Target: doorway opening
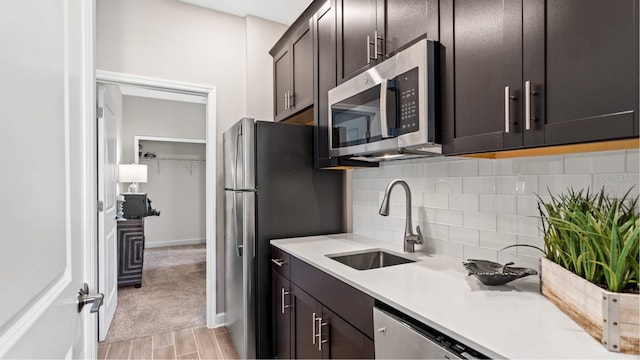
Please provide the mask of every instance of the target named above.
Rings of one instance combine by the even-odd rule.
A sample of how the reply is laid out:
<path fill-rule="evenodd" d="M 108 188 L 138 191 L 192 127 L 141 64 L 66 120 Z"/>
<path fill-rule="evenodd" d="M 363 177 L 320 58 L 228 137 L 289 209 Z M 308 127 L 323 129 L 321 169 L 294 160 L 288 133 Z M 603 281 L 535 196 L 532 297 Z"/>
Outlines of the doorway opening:
<path fill-rule="evenodd" d="M 205 311 L 200 322 L 210 329 L 222 324 L 216 313 L 216 263 L 215 224 L 216 215 L 215 192 L 216 129 L 215 120 L 215 87 L 182 83 L 118 73 L 96 71 L 97 84 L 115 85 L 121 89 L 125 104 L 138 100 L 150 103 L 172 102 L 203 107 L 200 129 L 195 136 L 185 136 L 184 132 L 140 131 L 126 134 L 118 133 L 129 145 L 120 147 L 119 164 L 147 164 L 148 182 L 139 184 L 139 193 L 145 193 L 162 215 L 157 218 L 149 217 L 145 226 L 145 238 L 143 271 L 153 269 L 157 270 L 155 276 L 167 280 L 178 273 L 172 266 L 182 267 L 187 278 L 197 272 L 205 274 L 203 300 Z M 193 208 L 185 208 L 184 198 L 199 199 Z M 177 118 L 173 127 L 184 130 L 184 119 Z M 127 193 L 127 184 L 119 184 L 117 193 Z M 106 254 L 99 252 L 98 263 L 113 260 L 104 258 Z M 161 124 L 152 122 L 149 128 L 158 130 Z M 142 306 L 158 306 L 153 300 Z M 201 227 L 202 231 L 188 232 L 195 227 Z M 136 319 L 141 322 L 153 320 L 148 318 Z M 105 339 L 108 335 L 102 332 L 99 339 Z M 166 226 L 172 221 L 180 226 Z M 127 122 L 127 114 L 123 112 L 123 119 Z M 147 324 L 152 328 L 146 332 L 154 332 L 152 324 Z M 164 218 L 170 217 L 169 221 L 158 221 Z M 181 236 L 179 227 L 186 231 Z M 175 278 L 180 284 L 186 281 Z M 169 267 L 163 273 L 162 266 Z M 128 286 L 122 290 L 131 292 Z M 193 227 L 189 220 L 198 225 Z M 170 207 L 162 209 L 163 204 Z M 145 287 L 144 280 L 141 285 Z"/>

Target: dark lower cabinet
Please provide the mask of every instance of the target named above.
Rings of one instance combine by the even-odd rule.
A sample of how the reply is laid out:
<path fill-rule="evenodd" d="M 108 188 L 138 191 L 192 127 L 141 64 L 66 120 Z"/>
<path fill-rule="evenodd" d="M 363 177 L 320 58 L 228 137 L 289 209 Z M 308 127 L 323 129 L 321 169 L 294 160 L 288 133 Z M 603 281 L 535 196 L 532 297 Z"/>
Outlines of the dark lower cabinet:
<path fill-rule="evenodd" d="M 373 327 L 373 299 L 339 280 L 293 257 L 282 256 L 282 251 L 272 247 L 273 262 L 283 264 L 283 259 L 287 259 L 286 266 L 290 266 L 292 279 L 288 279 L 284 276 L 283 265 L 272 266 L 273 342 L 275 346 L 274 358 L 321 359 L 347 359 L 374 358 Z M 294 282 L 303 276 L 306 280 Z"/>
<path fill-rule="evenodd" d="M 441 111 L 443 134 L 443 153 L 457 154 L 630 138 L 638 135 L 638 45 L 638 0 L 599 1 L 595 0 L 552 0 L 510 1 L 440 0 L 441 77 L 442 93 Z"/>
<path fill-rule="evenodd" d="M 121 220 L 117 221 L 118 274 L 118 286 L 133 285 L 138 288 L 141 287 L 144 253 L 144 219 L 132 219 L 128 220 Z"/>
<path fill-rule="evenodd" d="M 272 269 L 272 299 L 273 309 L 272 313 L 273 325 L 273 337 L 272 341 L 274 352 L 274 357 L 280 359 L 288 359 L 292 358 L 291 325 L 291 309 L 293 309 L 291 301 L 292 296 L 291 293 L 290 281 L 276 271 Z"/>

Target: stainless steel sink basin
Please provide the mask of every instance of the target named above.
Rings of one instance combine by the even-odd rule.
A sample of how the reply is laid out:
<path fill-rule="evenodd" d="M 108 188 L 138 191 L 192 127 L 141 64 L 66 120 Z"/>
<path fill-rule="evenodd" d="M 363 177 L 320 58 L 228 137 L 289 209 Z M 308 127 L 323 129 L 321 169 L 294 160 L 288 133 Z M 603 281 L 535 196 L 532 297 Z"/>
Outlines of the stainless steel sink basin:
<path fill-rule="evenodd" d="M 413 259 L 407 258 L 379 249 L 375 249 L 373 250 L 368 250 L 361 252 L 345 254 L 327 255 L 327 257 L 358 270 L 366 270 L 379 268 L 415 262 Z"/>

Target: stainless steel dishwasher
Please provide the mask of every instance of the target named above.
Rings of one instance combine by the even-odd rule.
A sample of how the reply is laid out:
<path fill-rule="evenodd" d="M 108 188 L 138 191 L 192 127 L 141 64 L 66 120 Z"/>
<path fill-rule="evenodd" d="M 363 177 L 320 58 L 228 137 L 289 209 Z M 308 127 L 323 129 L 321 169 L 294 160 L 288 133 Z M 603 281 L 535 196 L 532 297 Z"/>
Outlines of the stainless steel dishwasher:
<path fill-rule="evenodd" d="M 374 311 L 374 325 L 376 330 L 374 334 L 376 359 L 488 359 L 488 357 L 449 337 L 403 314 L 396 312 L 392 313 L 375 306 Z"/>

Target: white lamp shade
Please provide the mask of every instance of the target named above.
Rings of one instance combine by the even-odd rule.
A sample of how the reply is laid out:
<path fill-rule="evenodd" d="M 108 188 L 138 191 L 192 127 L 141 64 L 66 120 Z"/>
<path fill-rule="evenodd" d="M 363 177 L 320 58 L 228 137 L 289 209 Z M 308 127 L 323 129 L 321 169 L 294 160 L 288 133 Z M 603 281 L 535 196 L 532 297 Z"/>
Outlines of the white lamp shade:
<path fill-rule="evenodd" d="M 143 183 L 147 183 L 147 165 L 135 164 L 119 164 L 119 182 Z"/>

